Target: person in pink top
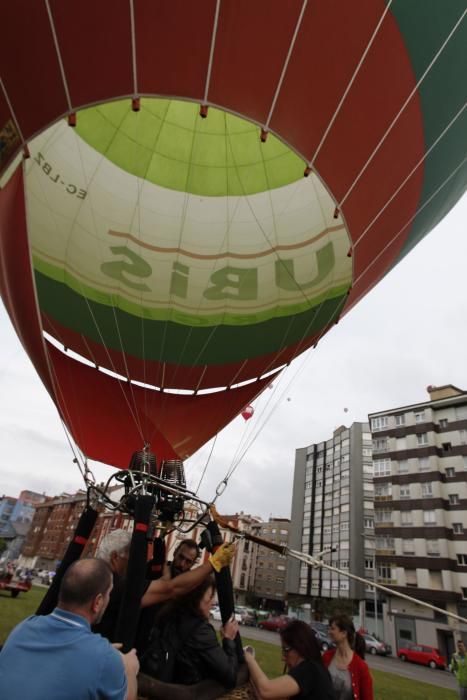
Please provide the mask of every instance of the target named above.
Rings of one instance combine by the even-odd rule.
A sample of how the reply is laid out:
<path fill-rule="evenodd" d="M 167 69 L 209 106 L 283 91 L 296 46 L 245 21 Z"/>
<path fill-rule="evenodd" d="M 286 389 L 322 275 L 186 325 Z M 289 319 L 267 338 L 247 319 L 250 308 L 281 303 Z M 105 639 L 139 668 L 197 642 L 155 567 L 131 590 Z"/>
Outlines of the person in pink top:
<path fill-rule="evenodd" d="M 367 665 L 364 660 L 365 644 L 363 638 L 355 630 L 352 620 L 347 615 L 337 615 L 330 620 L 329 635 L 332 641 L 336 644 L 336 648 L 328 650 L 323 656 L 323 661 L 330 673 L 337 700 L 374 700 L 372 679 Z"/>

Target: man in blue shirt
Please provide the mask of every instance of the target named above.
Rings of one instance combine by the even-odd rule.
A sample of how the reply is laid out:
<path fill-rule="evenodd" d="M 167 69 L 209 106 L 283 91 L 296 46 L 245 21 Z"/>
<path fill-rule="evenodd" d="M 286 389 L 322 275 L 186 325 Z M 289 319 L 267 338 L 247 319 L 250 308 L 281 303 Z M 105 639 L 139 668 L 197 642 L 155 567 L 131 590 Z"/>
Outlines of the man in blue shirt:
<path fill-rule="evenodd" d="M 127 654 L 122 654 L 100 635 L 92 633 L 90 625 L 99 622 L 107 607 L 113 583 L 111 569 L 104 561 L 97 559 L 78 560 L 68 568 L 62 580 L 57 608 L 48 616 L 33 616 L 20 623 L 11 633 L 0 654 L 0 697 L 12 700 L 88 700 L 136 700 L 137 692 L 136 676 L 140 667 L 134 649 Z"/>

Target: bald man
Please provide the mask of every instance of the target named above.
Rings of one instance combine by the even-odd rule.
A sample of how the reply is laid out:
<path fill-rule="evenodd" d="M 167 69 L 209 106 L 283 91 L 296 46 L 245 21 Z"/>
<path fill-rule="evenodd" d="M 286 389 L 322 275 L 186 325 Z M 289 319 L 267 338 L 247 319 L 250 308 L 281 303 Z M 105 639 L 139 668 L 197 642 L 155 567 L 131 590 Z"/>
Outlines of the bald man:
<path fill-rule="evenodd" d="M 98 559 L 85 559 L 74 562 L 67 570 L 61 583 L 57 607 L 48 616 L 31 616 L 18 625 L 10 634 L 0 654 L 0 697 L 12 700 L 80 700 L 84 698 L 99 700 L 136 700 L 137 694 L 136 676 L 140 667 L 134 649 L 123 655 L 100 635 L 92 633 L 91 626 L 101 619 L 108 604 L 113 585 L 112 571 L 106 562 Z"/>

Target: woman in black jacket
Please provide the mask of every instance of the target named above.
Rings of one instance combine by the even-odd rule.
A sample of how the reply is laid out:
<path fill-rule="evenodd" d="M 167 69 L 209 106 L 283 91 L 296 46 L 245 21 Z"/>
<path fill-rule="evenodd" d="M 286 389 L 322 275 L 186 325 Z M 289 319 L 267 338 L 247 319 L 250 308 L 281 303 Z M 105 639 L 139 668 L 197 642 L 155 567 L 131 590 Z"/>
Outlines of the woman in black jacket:
<path fill-rule="evenodd" d="M 142 661 L 142 671 L 163 681 L 187 685 L 195 684 L 206 678 L 214 679 L 228 689 L 235 687 L 238 665 L 237 655 L 234 640 L 238 632 L 238 623 L 230 619 L 222 628 L 222 647 L 218 643 L 215 630 L 209 622 L 209 614 L 214 601 L 215 585 L 212 579 L 208 578 L 200 586 L 184 596 L 174 600 L 164 606 L 157 619 L 151 646 Z"/>
<path fill-rule="evenodd" d="M 282 653 L 286 668 L 286 674 L 269 680 L 256 661 L 250 650 L 245 649 L 245 658 L 250 674 L 250 678 L 255 688 L 257 697 L 263 700 L 277 700 L 285 698 L 294 698 L 294 700 L 336 700 L 330 676 L 322 661 L 319 646 L 313 631 L 304 621 L 293 620 L 280 632 Z"/>

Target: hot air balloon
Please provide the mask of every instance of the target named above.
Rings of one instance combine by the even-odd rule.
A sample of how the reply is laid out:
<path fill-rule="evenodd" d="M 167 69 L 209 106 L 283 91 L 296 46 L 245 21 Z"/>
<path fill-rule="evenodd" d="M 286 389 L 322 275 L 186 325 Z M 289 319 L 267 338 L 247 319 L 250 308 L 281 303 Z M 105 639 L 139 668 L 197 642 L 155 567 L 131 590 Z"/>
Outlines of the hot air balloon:
<path fill-rule="evenodd" d="M 160 459 L 182 459 L 194 452 L 249 404 L 284 366 L 313 345 L 427 233 L 457 201 L 465 188 L 466 81 L 465 74 L 467 35 L 464 0 L 420 3 L 367 0 L 358 3 L 246 0 L 188 3 L 177 0 L 76 2 L 31 0 L 3 6 L 0 56 L 0 291 L 12 323 L 70 433 L 85 455 L 113 466 L 127 467 L 131 454 L 148 443 Z"/>
<path fill-rule="evenodd" d="M 254 410 L 253 406 L 250 405 L 245 407 L 241 413 L 241 414 L 245 421 L 247 421 L 252 418 L 254 414 Z"/>

